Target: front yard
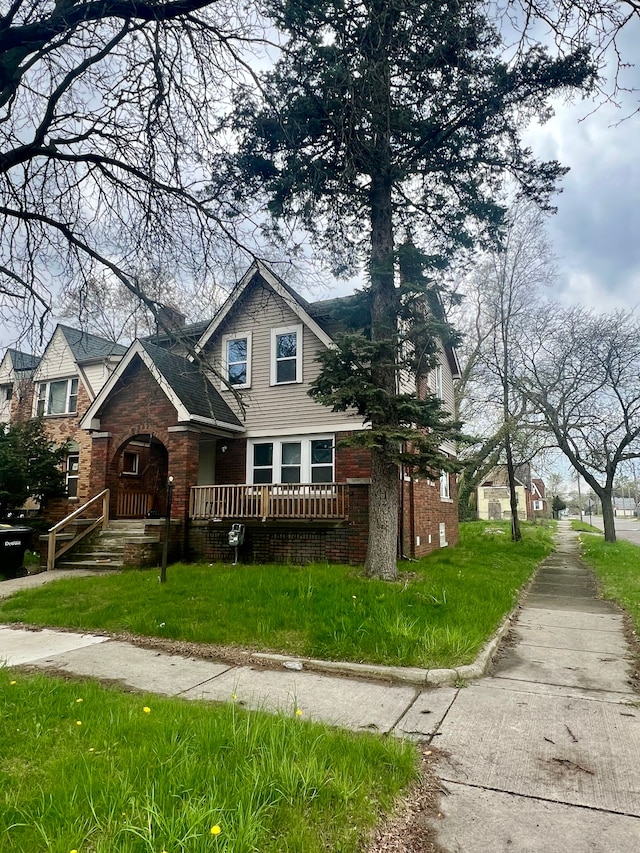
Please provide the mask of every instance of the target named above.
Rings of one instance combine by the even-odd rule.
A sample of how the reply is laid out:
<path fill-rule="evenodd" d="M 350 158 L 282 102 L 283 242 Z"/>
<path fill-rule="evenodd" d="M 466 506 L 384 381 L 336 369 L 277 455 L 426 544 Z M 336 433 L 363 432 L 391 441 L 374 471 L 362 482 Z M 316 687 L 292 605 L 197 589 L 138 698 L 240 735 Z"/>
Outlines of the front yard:
<path fill-rule="evenodd" d="M 457 547 L 444 549 L 418 562 L 402 563 L 400 580 L 394 583 L 368 580 L 353 568 L 339 565 L 286 566 L 210 565 L 170 565 L 166 585 L 159 584 L 157 570 L 133 571 L 99 577 L 64 579 L 38 589 L 22 592 L 0 603 L 0 621 L 115 633 L 280 652 L 309 657 L 424 667 L 452 667 L 470 662 L 516 602 L 519 590 L 552 547 L 552 527 L 523 524 L 524 541 L 511 544 L 508 524 L 475 522 L 461 525 L 461 543 Z"/>

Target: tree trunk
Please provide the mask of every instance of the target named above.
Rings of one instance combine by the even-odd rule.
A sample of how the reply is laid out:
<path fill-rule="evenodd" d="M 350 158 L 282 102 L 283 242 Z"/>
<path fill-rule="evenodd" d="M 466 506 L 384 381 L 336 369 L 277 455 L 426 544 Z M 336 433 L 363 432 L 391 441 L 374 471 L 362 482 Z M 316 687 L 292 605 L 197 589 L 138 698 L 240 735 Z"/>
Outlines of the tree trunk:
<path fill-rule="evenodd" d="M 614 515 L 612 494 L 612 490 L 604 490 L 598 495 L 601 499 L 603 519 L 605 541 L 614 543 L 616 541 L 616 537 Z"/>
<path fill-rule="evenodd" d="M 512 520 L 512 541 L 519 542 L 522 538 L 520 527 L 515 479 L 515 472 L 511 444 L 510 435 L 508 432 L 505 437 L 505 442 L 506 458 L 510 496 L 510 504 Z"/>
<path fill-rule="evenodd" d="M 388 461 L 380 451 L 372 451 L 372 467 L 369 500 L 369 531 L 368 546 L 365 564 L 365 572 L 368 576 L 391 581 L 397 577 L 397 550 L 398 528 L 399 493 L 398 468 L 396 464 Z"/>

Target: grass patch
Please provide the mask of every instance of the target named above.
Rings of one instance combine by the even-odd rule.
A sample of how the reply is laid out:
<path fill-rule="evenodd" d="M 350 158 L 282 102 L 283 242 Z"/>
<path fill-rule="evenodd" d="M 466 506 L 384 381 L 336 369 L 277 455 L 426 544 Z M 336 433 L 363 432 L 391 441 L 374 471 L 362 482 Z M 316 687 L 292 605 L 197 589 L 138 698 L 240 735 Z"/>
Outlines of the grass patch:
<path fill-rule="evenodd" d="M 583 521 L 572 519 L 571 522 L 571 529 L 577 532 L 602 533 L 598 528 Z"/>
<path fill-rule="evenodd" d="M 581 537 L 582 557 L 594 568 L 601 583 L 602 592 L 605 598 L 614 600 L 621 604 L 632 617 L 636 631 L 640 633 L 640 547 L 622 540 L 612 543 L 606 542 L 603 537 Z"/>
<path fill-rule="evenodd" d="M 426 667 L 449 667 L 469 663 L 513 606 L 520 589 L 552 547 L 552 528 L 540 525 L 523 525 L 523 542 L 511 543 L 508 523 L 473 522 L 461 525 L 461 542 L 457 547 L 443 549 L 418 562 L 401 564 L 402 578 L 394 583 L 366 579 L 351 567 L 336 565 L 286 566 L 174 565 L 169 568 L 167 585 L 158 584 L 157 570 L 61 580 L 38 589 L 20 592 L 0 603 L 0 621 L 93 631 L 123 632 L 220 645 L 233 645 L 321 658 Z"/>
<path fill-rule="evenodd" d="M 19 674 L 0 669 L 0 702 L 3 710 L 0 731 L 0 849 L 5 853 L 46 850 L 50 853 L 151 853 L 255 853 L 355 851 L 382 811 L 389 811 L 396 795 L 416 777 L 416 751 L 409 743 L 372 735 L 349 734 L 291 717 L 245 712 L 233 704 L 216 705 L 150 696 L 124 694 L 92 682 L 74 683 L 44 676 Z"/>

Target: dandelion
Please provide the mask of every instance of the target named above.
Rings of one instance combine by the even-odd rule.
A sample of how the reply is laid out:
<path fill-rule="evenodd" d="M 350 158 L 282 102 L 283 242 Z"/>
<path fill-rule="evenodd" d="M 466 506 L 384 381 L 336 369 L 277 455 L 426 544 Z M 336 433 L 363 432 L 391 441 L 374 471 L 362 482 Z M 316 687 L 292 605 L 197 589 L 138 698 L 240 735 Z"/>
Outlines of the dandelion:
<path fill-rule="evenodd" d="M 75 722 L 77 726 L 82 726 L 82 722 L 83 721 L 79 720 Z"/>
<path fill-rule="evenodd" d="M 218 836 L 221 832 L 221 827 L 217 824 L 213 826 L 212 826 L 210 830 L 210 834 L 214 836 Z"/>
<path fill-rule="evenodd" d="M 303 715 L 303 711 L 299 708 L 295 711 L 296 716 L 300 717 Z"/>
<path fill-rule="evenodd" d="M 90 752 L 94 752 L 95 750 L 96 749 L 92 747 L 91 749 L 90 747 L 88 751 Z"/>
<path fill-rule="evenodd" d="M 12 680 L 11 682 L 10 680 L 10 685 L 16 685 L 17 683 L 17 681 L 16 680 Z"/>
<path fill-rule="evenodd" d="M 237 695 L 236 693 L 232 693 L 231 696 L 232 700 L 235 701 L 237 700 Z"/>
<path fill-rule="evenodd" d="M 151 712 L 151 708 L 147 706 L 146 705 L 143 709 L 143 712 L 146 714 L 150 714 Z"/>
<path fill-rule="evenodd" d="M 75 849 L 73 849 L 69 852 L 72 853 L 77 853 L 79 852 Z"/>
<path fill-rule="evenodd" d="M 75 700 L 77 705 L 83 702 L 83 698 L 78 698 Z"/>

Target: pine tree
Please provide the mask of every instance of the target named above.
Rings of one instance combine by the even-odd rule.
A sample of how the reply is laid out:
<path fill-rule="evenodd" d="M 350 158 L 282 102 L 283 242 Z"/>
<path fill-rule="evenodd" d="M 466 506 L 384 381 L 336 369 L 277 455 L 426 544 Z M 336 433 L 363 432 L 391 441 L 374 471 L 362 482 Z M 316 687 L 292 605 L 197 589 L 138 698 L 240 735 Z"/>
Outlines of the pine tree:
<path fill-rule="evenodd" d="M 525 194 L 545 206 L 563 169 L 558 162 L 537 162 L 520 140 L 520 132 L 532 117 L 548 115 L 547 99 L 553 94 L 589 85 L 594 75 L 584 51 L 555 60 L 537 46 L 510 63 L 503 56 L 499 34 L 472 0 L 354 0 L 273 0 L 268 11 L 288 40 L 276 68 L 262 78 L 261 97 L 248 91 L 239 96 L 234 125 L 242 140 L 236 162 L 238 192 L 264 193 L 273 220 L 304 225 L 340 272 L 351 271 L 363 261 L 369 274 L 366 295 L 369 325 L 339 345 L 342 371 L 330 356 L 314 392 L 323 402 L 338 407 L 349 402 L 370 419 L 372 463 L 369 546 L 365 570 L 374 577 L 395 577 L 398 505 L 398 461 L 409 423 L 403 397 L 397 395 L 401 354 L 424 324 L 425 308 L 434 299 L 434 277 L 456 249 L 499 230 L 504 212 L 495 197 L 506 175 L 514 176 Z M 410 404 L 421 409 L 425 418 L 414 418 L 416 442 L 426 426 L 437 431 L 443 421 L 438 407 L 428 398 L 421 407 L 414 394 Z M 365 370 L 371 393 L 365 406 L 349 390 Z"/>

